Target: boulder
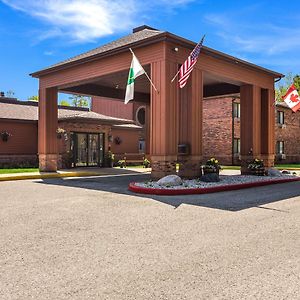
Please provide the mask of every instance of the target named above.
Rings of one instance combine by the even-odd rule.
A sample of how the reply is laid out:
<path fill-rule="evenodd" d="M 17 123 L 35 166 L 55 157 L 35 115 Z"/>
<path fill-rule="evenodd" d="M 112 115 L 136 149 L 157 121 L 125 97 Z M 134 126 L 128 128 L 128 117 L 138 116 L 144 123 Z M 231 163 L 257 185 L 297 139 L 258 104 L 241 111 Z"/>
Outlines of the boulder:
<path fill-rule="evenodd" d="M 268 176 L 273 177 L 279 177 L 284 175 L 278 170 L 273 168 L 269 168 L 268 170 L 267 168 Z"/>
<path fill-rule="evenodd" d="M 182 180 L 179 176 L 175 175 L 170 175 L 166 176 L 157 181 L 157 184 L 161 186 L 177 186 L 182 184 Z"/>
<path fill-rule="evenodd" d="M 219 182 L 220 180 L 219 175 L 215 173 L 209 173 L 207 174 L 206 174 L 200 177 L 200 181 L 207 182 Z"/>

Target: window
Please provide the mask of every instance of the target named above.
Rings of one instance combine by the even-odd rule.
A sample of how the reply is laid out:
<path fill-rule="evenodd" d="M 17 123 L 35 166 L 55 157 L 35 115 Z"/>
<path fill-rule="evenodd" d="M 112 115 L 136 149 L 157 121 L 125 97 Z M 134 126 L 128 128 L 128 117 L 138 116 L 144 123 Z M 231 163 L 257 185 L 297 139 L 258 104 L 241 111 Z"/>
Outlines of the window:
<path fill-rule="evenodd" d="M 145 141 L 144 140 L 140 140 L 139 143 L 139 153 L 144 153 L 145 151 Z"/>
<path fill-rule="evenodd" d="M 233 106 L 233 117 L 236 118 L 240 118 L 240 103 L 235 103 L 234 101 Z"/>
<path fill-rule="evenodd" d="M 233 148 L 234 154 L 240 154 L 240 139 L 238 138 L 234 138 L 234 143 Z"/>
<path fill-rule="evenodd" d="M 278 124 L 283 125 L 284 123 L 284 112 L 282 111 L 277 111 L 277 122 Z"/>
<path fill-rule="evenodd" d="M 143 106 L 141 107 L 139 107 L 136 112 L 136 120 L 138 124 L 138 125 L 143 126 L 145 125 L 145 117 L 146 119 L 145 114 L 146 114 L 145 107 Z"/>
<path fill-rule="evenodd" d="M 279 154 L 284 154 L 284 141 L 277 141 L 276 146 L 276 153 Z"/>

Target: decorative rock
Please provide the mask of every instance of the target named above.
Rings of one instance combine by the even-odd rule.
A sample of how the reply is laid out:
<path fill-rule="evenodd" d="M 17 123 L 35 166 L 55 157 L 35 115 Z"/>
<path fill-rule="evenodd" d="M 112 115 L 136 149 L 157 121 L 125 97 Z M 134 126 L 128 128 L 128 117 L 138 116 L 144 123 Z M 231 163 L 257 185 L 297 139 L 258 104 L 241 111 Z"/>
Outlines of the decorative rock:
<path fill-rule="evenodd" d="M 209 173 L 207 174 L 206 174 L 200 177 L 200 181 L 207 182 L 219 182 L 220 180 L 219 175 L 215 173 Z"/>
<path fill-rule="evenodd" d="M 272 168 L 270 168 L 266 171 L 268 172 L 268 176 L 274 177 L 283 176 L 283 175 L 279 170 Z"/>
<path fill-rule="evenodd" d="M 177 186 L 182 184 L 182 180 L 179 176 L 175 175 L 170 175 L 166 176 L 157 181 L 157 184 L 161 186 Z"/>

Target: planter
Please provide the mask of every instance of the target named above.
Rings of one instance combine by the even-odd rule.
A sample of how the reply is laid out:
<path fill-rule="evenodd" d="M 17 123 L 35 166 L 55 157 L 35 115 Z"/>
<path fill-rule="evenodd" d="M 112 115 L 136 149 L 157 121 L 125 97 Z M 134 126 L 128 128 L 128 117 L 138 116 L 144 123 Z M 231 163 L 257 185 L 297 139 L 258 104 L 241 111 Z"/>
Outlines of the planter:
<path fill-rule="evenodd" d="M 259 168 L 257 169 L 248 169 L 249 175 L 260 176 L 265 176 L 265 169 L 263 168 Z"/>
<path fill-rule="evenodd" d="M 204 175 L 209 174 L 215 173 L 215 174 L 219 175 L 219 169 L 215 168 L 207 168 L 203 167 L 203 173 Z"/>

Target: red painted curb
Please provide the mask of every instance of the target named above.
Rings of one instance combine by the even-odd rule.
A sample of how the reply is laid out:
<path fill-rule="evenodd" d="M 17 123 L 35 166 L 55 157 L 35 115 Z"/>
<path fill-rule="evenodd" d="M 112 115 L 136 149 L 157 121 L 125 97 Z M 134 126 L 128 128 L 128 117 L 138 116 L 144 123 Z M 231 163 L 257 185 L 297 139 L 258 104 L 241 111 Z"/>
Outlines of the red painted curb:
<path fill-rule="evenodd" d="M 300 177 L 296 178 L 276 179 L 267 181 L 253 182 L 237 184 L 222 186 L 203 188 L 179 189 L 174 190 L 172 189 L 167 189 L 145 188 L 136 186 L 134 181 L 128 185 L 128 190 L 137 193 L 145 194 L 164 195 L 181 195 L 202 194 L 211 193 L 225 191 L 235 190 L 248 188 L 255 187 L 270 185 L 275 184 L 285 183 L 289 182 L 300 181 Z"/>

